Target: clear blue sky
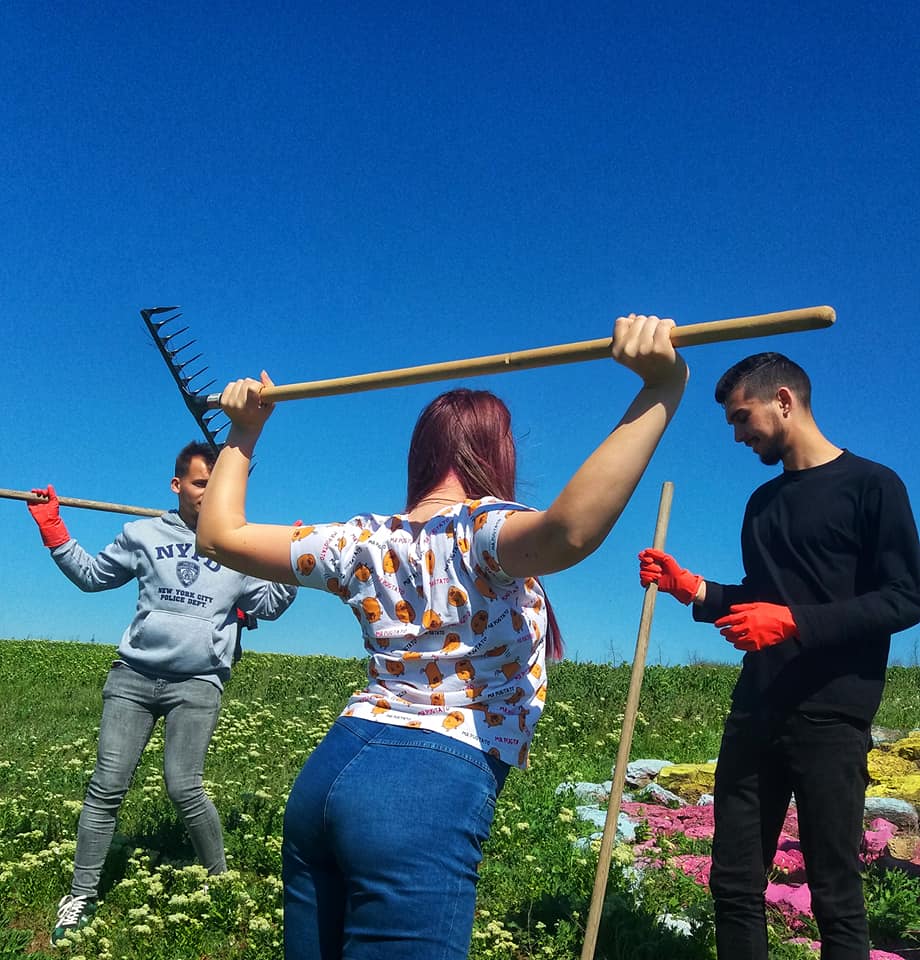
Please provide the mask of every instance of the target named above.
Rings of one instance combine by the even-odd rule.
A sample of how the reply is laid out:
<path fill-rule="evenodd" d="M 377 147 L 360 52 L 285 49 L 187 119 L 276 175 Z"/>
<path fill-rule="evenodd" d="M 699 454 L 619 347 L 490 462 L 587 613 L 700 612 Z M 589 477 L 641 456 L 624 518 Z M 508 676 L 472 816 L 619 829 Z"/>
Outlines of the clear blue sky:
<path fill-rule="evenodd" d="M 266 368 L 280 384 L 608 336 L 618 313 L 648 311 L 686 323 L 827 303 L 839 318 L 831 330 L 687 349 L 692 378 L 684 404 L 619 525 L 595 557 L 546 581 L 574 658 L 598 661 L 632 659 L 642 599 L 635 556 L 651 540 L 662 481 L 676 484 L 667 546 L 691 570 L 732 583 L 741 575 L 738 530 L 747 495 L 775 472 L 733 441 L 711 389 L 727 365 L 761 348 L 785 351 L 811 372 L 816 416 L 830 440 L 897 469 L 920 510 L 916 417 L 920 161 L 920 17 L 916 3 L 703 4 L 396 3 L 155 5 L 10 0 L 0 15 L 2 203 L 0 315 L 6 383 L 0 450 L 0 487 L 23 489 L 54 483 L 60 495 L 169 508 L 173 455 L 197 430 L 139 318 L 140 307 L 178 303 L 219 383 Z M 254 521 L 333 520 L 362 510 L 395 511 L 403 506 L 405 452 L 416 414 L 447 383 L 279 405 L 259 449 L 248 511 Z M 520 498 L 542 508 L 613 425 L 638 386 L 632 376 L 609 361 L 468 380 L 498 393 L 510 404 L 520 445 Z M 84 596 L 55 569 L 22 502 L 0 499 L 0 636 L 116 641 L 135 609 L 134 589 Z M 247 637 L 254 650 L 361 655 L 353 616 L 332 597 L 302 592 L 290 613 Z M 658 602 L 649 660 L 739 659 L 712 627 L 693 624 L 685 609 L 664 596 Z M 112 540 L 126 517 L 65 509 L 69 530 L 93 553 Z M 896 637 L 893 659 L 916 660 L 920 628 Z"/>

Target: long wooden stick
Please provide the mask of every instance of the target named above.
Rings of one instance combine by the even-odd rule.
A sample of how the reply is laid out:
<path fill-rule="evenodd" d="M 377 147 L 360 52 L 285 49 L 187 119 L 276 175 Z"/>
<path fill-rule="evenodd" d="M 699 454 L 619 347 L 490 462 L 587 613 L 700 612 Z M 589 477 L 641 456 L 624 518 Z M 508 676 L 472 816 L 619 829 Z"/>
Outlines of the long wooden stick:
<path fill-rule="evenodd" d="M 657 584 L 653 583 L 648 586 L 644 597 L 627 699 L 600 849 L 581 960 L 593 960 L 608 877 L 613 844 L 615 839 L 621 800 L 637 714 L 654 609 L 658 590 Z M 652 547 L 659 550 L 664 549 L 673 495 L 673 483 L 667 480 L 662 486 L 657 519 Z"/>
<path fill-rule="evenodd" d="M 59 505 L 107 512 L 156 517 L 161 515 L 167 511 L 148 508 L 112 503 L 65 497 L 58 497 Z M 39 497 L 28 491 L 23 491 L 0 488 L 0 498 L 13 499 L 36 503 L 47 502 L 46 498 Z"/>
<path fill-rule="evenodd" d="M 455 361 L 449 361 L 386 371 L 263 388 L 262 399 L 271 402 L 338 395 L 463 377 L 467 377 L 583 361 L 611 358 L 611 337 Z M 831 306 L 812 307 L 680 326 L 673 328 L 671 339 L 674 346 L 679 347 L 818 329 L 832 325 L 837 317 Z M 191 403 L 216 410 L 220 404 L 220 393 L 191 398 Z"/>

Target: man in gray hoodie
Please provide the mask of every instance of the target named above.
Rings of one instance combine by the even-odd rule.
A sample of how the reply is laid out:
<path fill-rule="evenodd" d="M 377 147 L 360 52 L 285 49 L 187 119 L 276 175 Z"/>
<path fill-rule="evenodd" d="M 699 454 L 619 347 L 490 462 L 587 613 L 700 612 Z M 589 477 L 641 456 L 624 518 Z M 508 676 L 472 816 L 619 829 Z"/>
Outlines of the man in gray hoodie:
<path fill-rule="evenodd" d="M 236 646 L 238 615 L 275 620 L 293 602 L 297 588 L 248 577 L 195 553 L 195 531 L 202 499 L 216 456 L 207 444 L 191 442 L 179 453 L 170 487 L 178 497 L 178 510 L 127 523 L 114 542 L 93 558 L 71 537 L 61 519 L 54 487 L 32 491 L 46 499 L 28 506 L 60 571 L 82 590 L 92 592 L 117 588 L 135 579 L 139 585 L 136 613 L 123 635 L 103 690 L 103 712 L 99 730 L 97 760 L 80 815 L 71 892 L 61 899 L 51 941 L 53 945 L 89 921 L 95 912 L 99 881 L 114 831 L 117 813 L 159 716 L 164 718 L 164 773 L 168 794 L 184 822 L 198 858 L 212 875 L 226 870 L 221 822 L 202 785 L 205 756 L 218 718 L 223 685 L 230 675 Z"/>

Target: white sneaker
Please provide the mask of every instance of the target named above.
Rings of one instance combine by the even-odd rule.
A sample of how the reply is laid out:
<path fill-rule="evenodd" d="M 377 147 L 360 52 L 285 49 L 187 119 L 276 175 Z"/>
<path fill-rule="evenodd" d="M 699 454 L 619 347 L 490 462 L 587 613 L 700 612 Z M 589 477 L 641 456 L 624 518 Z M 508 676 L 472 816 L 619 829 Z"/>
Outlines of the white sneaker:
<path fill-rule="evenodd" d="M 85 896 L 74 896 L 67 894 L 59 901 L 56 925 L 51 935 L 50 941 L 52 946 L 56 946 L 70 933 L 83 927 L 91 921 L 97 909 L 97 901 Z"/>

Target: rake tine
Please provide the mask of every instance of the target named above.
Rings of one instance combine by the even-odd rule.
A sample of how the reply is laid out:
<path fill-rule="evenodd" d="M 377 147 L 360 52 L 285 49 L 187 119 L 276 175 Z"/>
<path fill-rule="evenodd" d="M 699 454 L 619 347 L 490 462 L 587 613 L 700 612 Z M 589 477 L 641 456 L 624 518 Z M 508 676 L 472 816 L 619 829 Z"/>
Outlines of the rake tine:
<path fill-rule="evenodd" d="M 151 326 L 156 328 L 158 330 L 164 326 L 182 317 L 182 313 L 177 313 L 172 316 L 164 319 L 160 321 L 152 322 Z"/>
<path fill-rule="evenodd" d="M 182 379 L 184 385 L 191 395 L 196 395 L 197 391 L 193 392 L 189 387 L 189 385 L 194 378 L 202 374 L 207 368 L 206 367 L 202 370 L 197 372 L 189 377 L 183 376 Z"/>
<path fill-rule="evenodd" d="M 142 316 L 146 322 L 150 323 L 150 317 L 157 314 L 179 309 L 179 306 L 160 306 L 162 307 L 149 308 L 145 308 L 140 311 Z M 158 323 L 167 322 L 169 321 L 161 321 Z"/>
<path fill-rule="evenodd" d="M 202 393 L 215 383 L 216 383 L 216 379 L 212 379 L 202 386 L 194 388 L 191 392 L 194 397 Z M 198 373 L 192 377 L 188 380 L 194 379 L 194 376 L 198 376 Z"/>
<path fill-rule="evenodd" d="M 167 352 L 168 352 L 171 358 L 174 358 L 180 353 L 197 342 L 194 338 L 181 346 L 171 349 L 167 348 Z"/>
<path fill-rule="evenodd" d="M 183 361 L 177 365 L 177 370 L 182 371 L 186 367 L 202 357 L 202 353 L 200 352 L 195 355 Z M 200 372 L 207 369 L 206 365 Z M 190 377 L 186 379 L 192 379 Z"/>
<path fill-rule="evenodd" d="M 185 332 L 189 330 L 189 326 L 187 325 L 178 330 L 161 337 L 163 343 L 168 344 L 170 340 L 171 340 Z M 166 323 L 170 321 L 167 320 L 166 321 L 162 321 L 162 323 Z"/>
<path fill-rule="evenodd" d="M 222 436 L 225 431 L 229 430 L 230 424 L 228 420 L 215 427 L 209 427 L 217 443 L 221 445 L 226 442 L 226 437 Z"/>
<path fill-rule="evenodd" d="M 158 331 L 166 325 L 178 319 L 182 316 L 181 311 L 161 320 L 154 321 L 147 319 L 146 322 L 151 329 Z"/>

